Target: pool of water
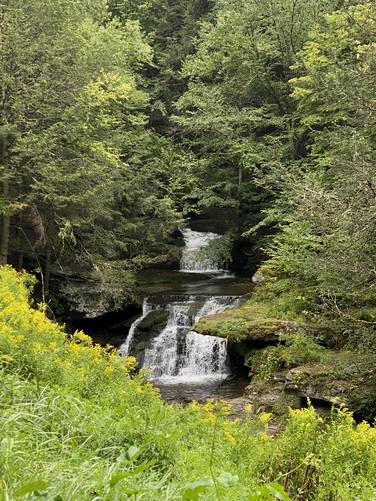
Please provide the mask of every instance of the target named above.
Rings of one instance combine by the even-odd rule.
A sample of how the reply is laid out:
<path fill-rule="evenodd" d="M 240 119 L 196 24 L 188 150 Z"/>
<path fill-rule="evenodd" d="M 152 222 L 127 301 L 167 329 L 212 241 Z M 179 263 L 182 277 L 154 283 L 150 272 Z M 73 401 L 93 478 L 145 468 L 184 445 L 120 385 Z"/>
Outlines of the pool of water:
<path fill-rule="evenodd" d="M 210 399 L 216 399 L 229 400 L 241 397 L 244 393 L 244 391 L 249 382 L 247 378 L 235 376 L 226 378 L 216 377 L 193 377 L 188 378 L 180 377 L 165 377 L 153 380 L 153 384 L 160 390 L 161 396 L 167 403 L 188 403 L 193 401 L 204 402 Z"/>
<path fill-rule="evenodd" d="M 141 296 L 162 295 L 179 295 L 183 294 L 192 295 L 231 295 L 242 296 L 250 293 L 253 286 L 250 280 L 229 275 L 225 273 L 219 274 L 210 274 L 152 269 L 139 272 L 138 279 L 138 292 Z"/>

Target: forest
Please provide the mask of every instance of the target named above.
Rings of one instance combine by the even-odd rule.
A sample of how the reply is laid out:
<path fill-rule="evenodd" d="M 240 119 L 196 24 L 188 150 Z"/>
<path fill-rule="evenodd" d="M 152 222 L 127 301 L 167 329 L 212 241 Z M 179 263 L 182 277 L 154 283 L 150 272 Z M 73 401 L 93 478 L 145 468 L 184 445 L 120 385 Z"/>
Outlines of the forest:
<path fill-rule="evenodd" d="M 367 0 L 0 0 L 0 500 L 190 500 L 373 501 L 376 491 L 376 2 Z M 231 398 L 220 389 L 231 380 Z M 196 395 L 198 380 L 206 382 Z"/>

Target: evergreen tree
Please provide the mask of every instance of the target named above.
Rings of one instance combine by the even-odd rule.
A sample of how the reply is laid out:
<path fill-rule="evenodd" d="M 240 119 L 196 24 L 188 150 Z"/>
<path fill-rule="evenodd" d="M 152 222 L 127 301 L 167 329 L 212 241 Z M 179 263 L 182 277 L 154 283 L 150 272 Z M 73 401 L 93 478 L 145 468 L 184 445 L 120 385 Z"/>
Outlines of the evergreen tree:
<path fill-rule="evenodd" d="M 375 214 L 375 190 L 376 182 L 374 170 L 375 146 L 375 116 L 376 8 L 372 2 L 359 2 L 327 15 L 324 22 L 313 31 L 301 54 L 301 61 L 296 65 L 297 77 L 292 80 L 293 96 L 298 104 L 299 131 L 306 139 L 307 158 L 292 170 L 284 183 L 279 177 L 282 193 L 275 210 L 281 229 L 271 249 L 271 258 L 267 264 L 277 275 L 281 274 L 302 287 L 311 289 L 334 311 L 339 312 L 338 307 L 366 302 L 372 297 L 375 284 L 374 260 L 376 239 Z"/>

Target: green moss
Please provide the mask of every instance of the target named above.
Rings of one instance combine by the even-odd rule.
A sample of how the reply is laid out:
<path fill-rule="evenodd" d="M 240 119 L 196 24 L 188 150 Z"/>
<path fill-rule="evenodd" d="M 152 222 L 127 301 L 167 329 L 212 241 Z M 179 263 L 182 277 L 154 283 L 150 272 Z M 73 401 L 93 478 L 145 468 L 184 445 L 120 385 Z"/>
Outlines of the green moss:
<path fill-rule="evenodd" d="M 266 343 L 272 343 L 278 341 L 283 334 L 290 332 L 303 332 L 317 335 L 326 334 L 330 330 L 328 325 L 311 323 L 305 322 L 301 319 L 295 319 L 274 318 L 270 316 L 271 310 L 267 305 L 257 303 L 247 302 L 245 305 L 237 309 L 226 311 L 218 314 L 205 317 L 197 322 L 194 326 L 194 330 L 202 334 L 224 337 L 233 342 L 240 342 L 244 341 Z"/>

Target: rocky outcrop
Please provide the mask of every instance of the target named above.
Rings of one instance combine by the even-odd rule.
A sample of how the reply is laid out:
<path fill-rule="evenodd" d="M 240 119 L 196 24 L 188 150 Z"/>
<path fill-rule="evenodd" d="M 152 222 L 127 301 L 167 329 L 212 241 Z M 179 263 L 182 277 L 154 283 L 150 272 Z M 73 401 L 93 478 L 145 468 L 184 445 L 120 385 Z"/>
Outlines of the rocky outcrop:
<path fill-rule="evenodd" d="M 353 388 L 353 383 L 337 374 L 333 374 L 327 364 L 319 364 L 297 367 L 290 370 L 286 373 L 285 388 L 288 390 L 302 397 L 318 400 L 329 403 L 341 402 L 346 403 L 347 395 Z"/>
<path fill-rule="evenodd" d="M 220 314 L 205 317 L 197 322 L 194 326 L 194 330 L 202 334 L 215 336 L 224 337 L 235 343 L 244 342 L 268 345 L 277 343 L 283 334 L 291 332 L 302 332 L 316 336 L 327 332 L 327 327 L 322 325 L 308 324 L 291 321 L 274 319 L 253 319 L 252 316 L 243 316 L 240 312 L 239 316 L 235 313 L 224 312 Z M 237 310 L 233 310 L 233 312 L 237 311 L 241 312 L 241 309 Z"/>

